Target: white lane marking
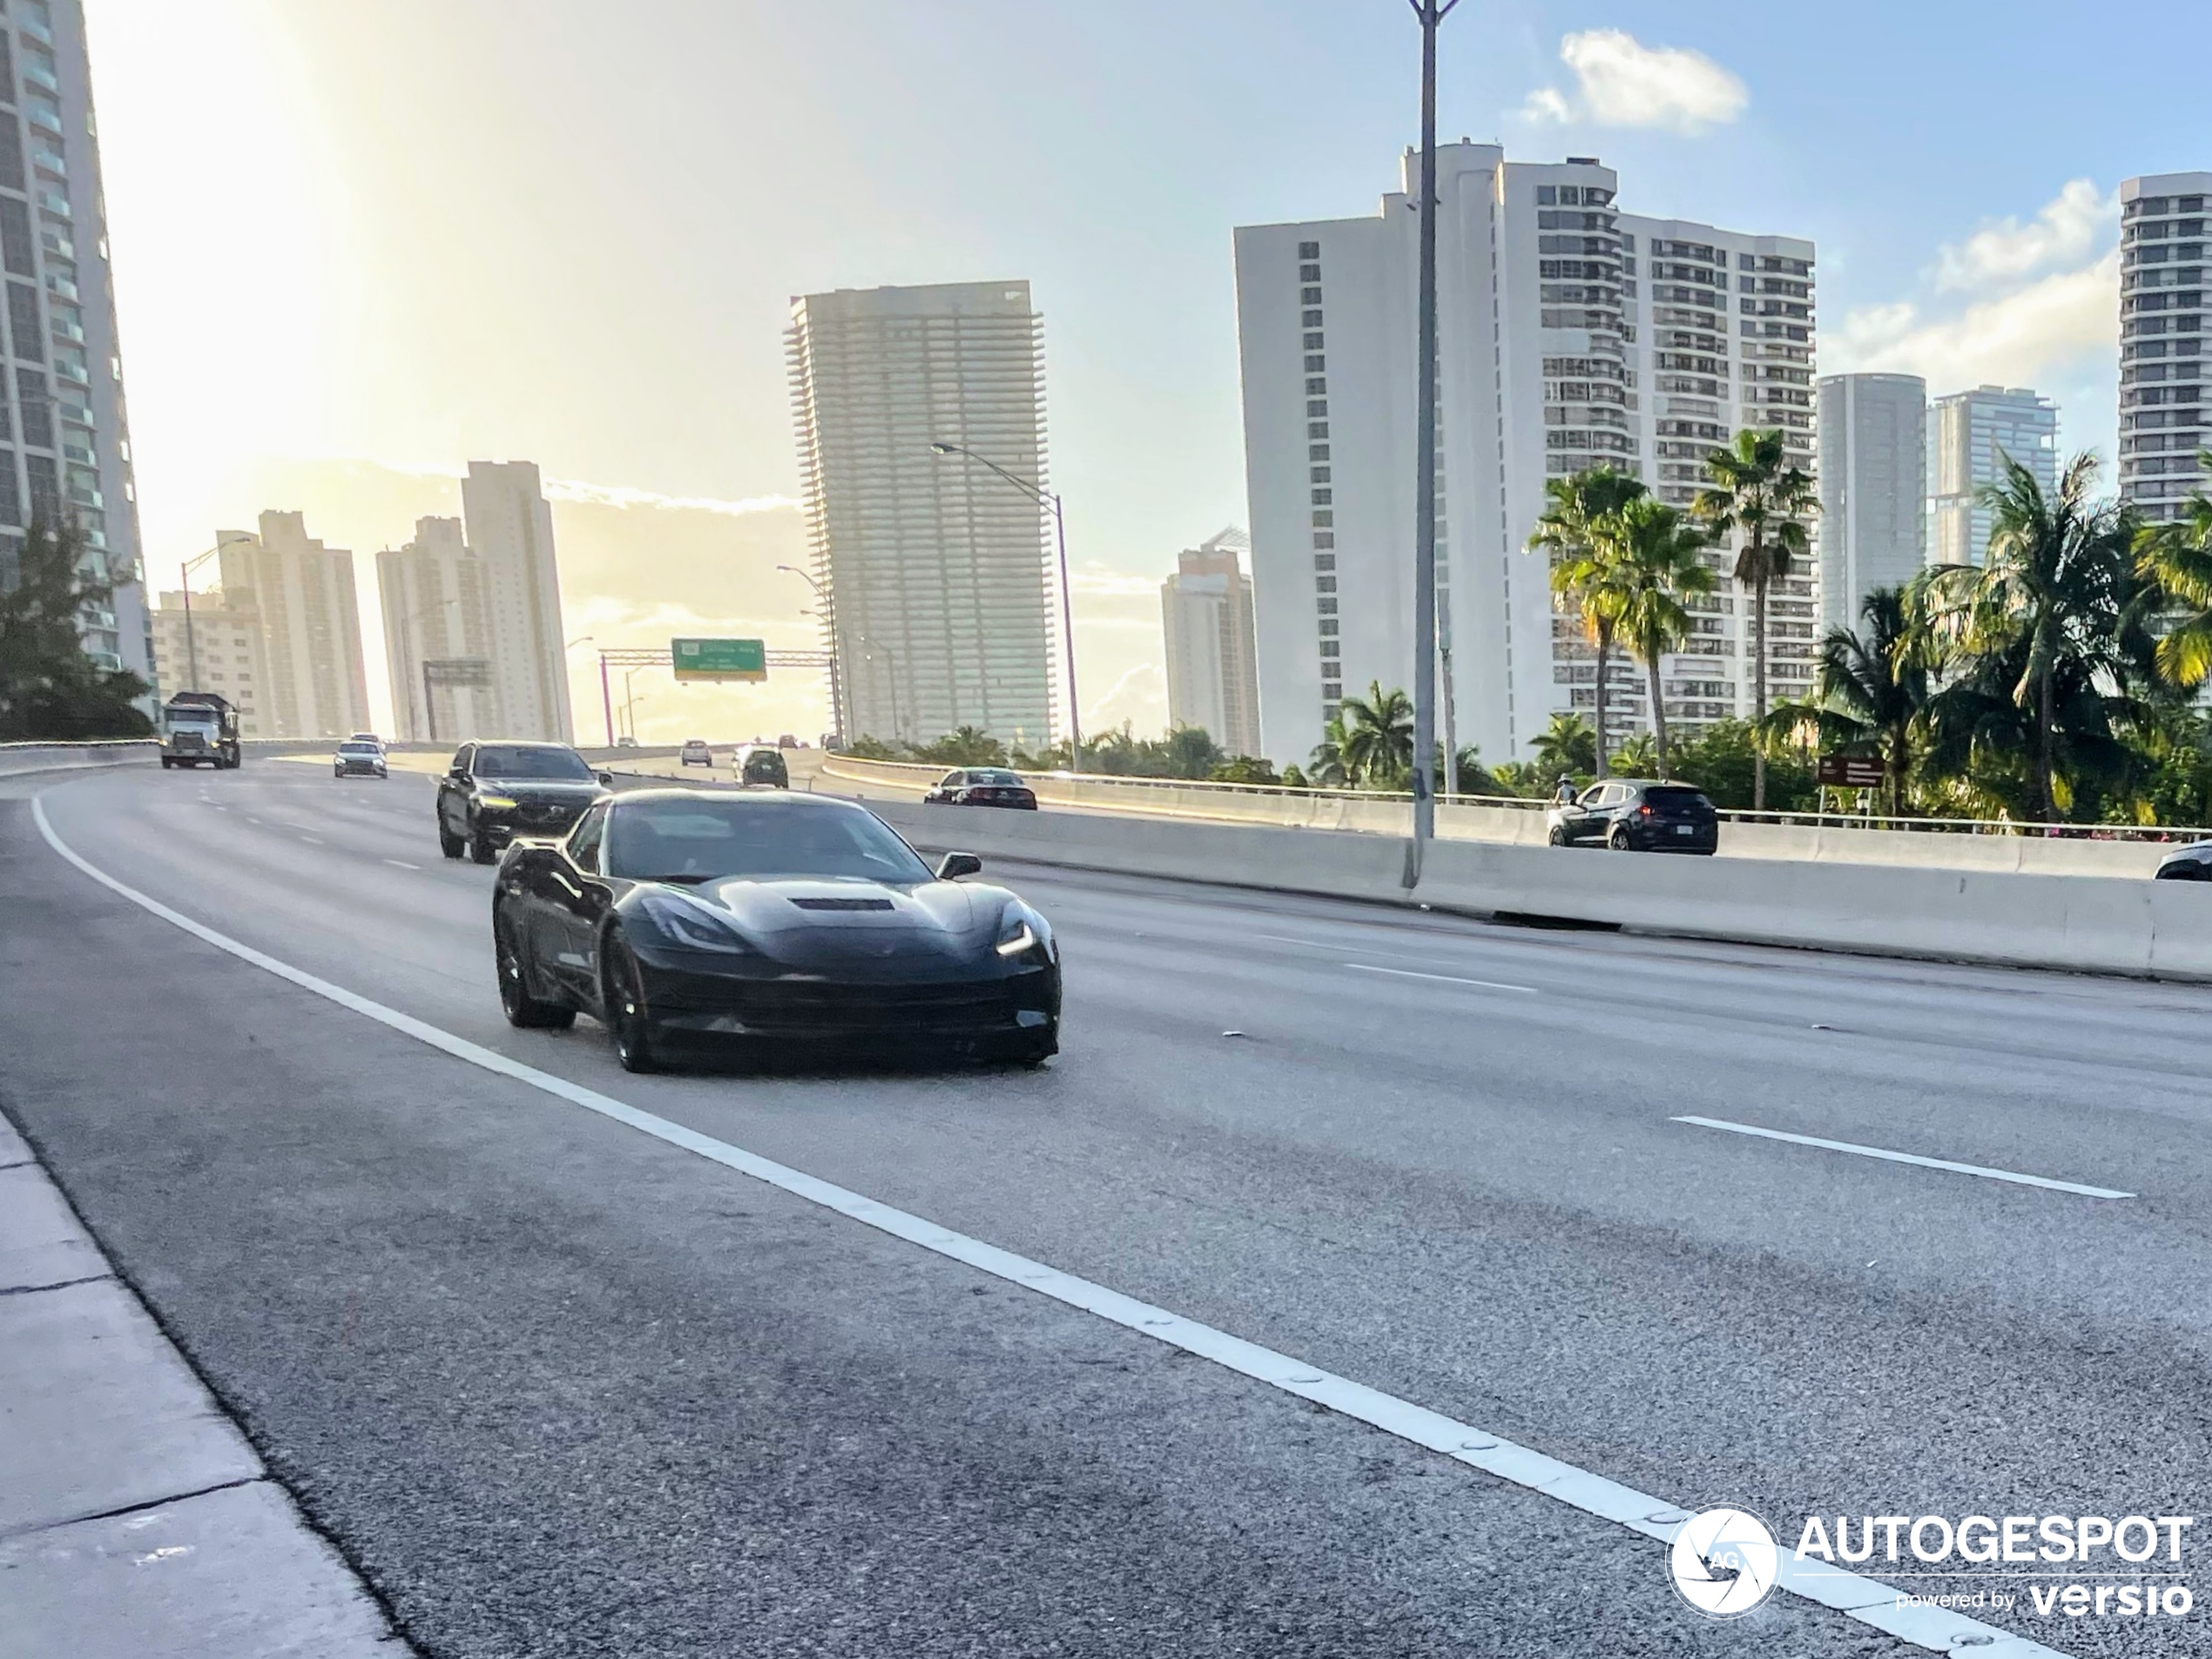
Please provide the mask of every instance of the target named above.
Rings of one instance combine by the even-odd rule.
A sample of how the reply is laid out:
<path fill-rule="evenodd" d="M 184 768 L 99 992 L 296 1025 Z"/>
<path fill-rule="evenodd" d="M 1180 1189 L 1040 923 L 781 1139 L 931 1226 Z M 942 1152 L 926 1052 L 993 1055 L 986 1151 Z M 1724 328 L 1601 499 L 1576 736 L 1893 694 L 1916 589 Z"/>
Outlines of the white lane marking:
<path fill-rule="evenodd" d="M 1729 1132 L 1990 1179 L 2106 1199 L 2126 1199 L 2139 1196 L 2134 1193 L 1933 1157 L 1695 1116 L 1677 1116 L 1669 1121 Z"/>
<path fill-rule="evenodd" d="M 324 844 L 320 838 L 312 835 L 302 833 L 300 838 L 304 841 L 311 844 L 319 845 Z"/>
<path fill-rule="evenodd" d="M 36 796 L 32 814 L 45 841 L 71 865 L 112 892 L 204 941 L 278 977 L 474 1066 L 531 1087 L 894 1237 L 1182 1351 L 1652 1539 L 1669 1543 L 1689 1514 L 1676 1506 L 1456 1420 L 947 1228 L 502 1055 L 286 963 L 176 911 L 98 868 L 61 840 Z M 1946 1609 L 1898 1606 L 1902 1592 L 1891 1585 L 1784 1551 L 1778 1587 L 1922 1648 L 1946 1654 L 1969 1641 L 2013 1659 L 2067 1659 L 2058 1651 Z"/>
<path fill-rule="evenodd" d="M 1463 976 L 1415 971 L 1356 962 L 1344 962 L 1341 966 L 1356 971 L 1528 995 L 1541 995 L 1537 988 Z"/>
<path fill-rule="evenodd" d="M 420 871 L 421 866 L 395 859 L 385 858 L 382 861 L 395 867 L 411 871 Z"/>

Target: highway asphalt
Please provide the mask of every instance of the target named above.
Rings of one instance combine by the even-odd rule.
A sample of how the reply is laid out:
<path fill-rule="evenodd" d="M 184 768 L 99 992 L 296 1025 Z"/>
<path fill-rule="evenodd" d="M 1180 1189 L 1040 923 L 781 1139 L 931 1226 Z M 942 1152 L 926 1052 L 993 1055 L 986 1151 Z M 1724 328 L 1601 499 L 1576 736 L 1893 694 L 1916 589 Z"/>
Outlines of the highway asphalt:
<path fill-rule="evenodd" d="M 1901 1654 L 1923 1651 L 1794 1597 L 1718 1623 L 1677 1599 L 1657 1542 L 868 1227 L 435 1049 L 216 949 L 95 883 L 44 843 L 29 806 L 91 865 L 236 941 L 454 1035 L 728 1143 L 1686 1507 L 1748 1507 L 1793 1540 L 1805 1514 L 2200 1514 L 2212 1534 L 2212 1097 L 2204 1082 L 2212 989 L 1505 927 L 1260 894 L 1029 869 L 993 870 L 1055 919 L 1067 958 L 1064 1052 L 1045 1070 L 629 1078 L 590 1020 L 559 1035 L 508 1029 L 493 991 L 485 869 L 439 860 L 425 777 L 338 782 L 315 765 L 265 760 L 233 773 L 118 772 L 0 787 L 0 1102 L 267 1460 L 428 1655 Z M 2176 1655 L 2210 1651 L 2203 1619 L 2035 1618 L 1986 1619 L 2071 1654 Z M 1685 1115 L 2068 1184 L 2040 1186 L 1680 1123 Z"/>

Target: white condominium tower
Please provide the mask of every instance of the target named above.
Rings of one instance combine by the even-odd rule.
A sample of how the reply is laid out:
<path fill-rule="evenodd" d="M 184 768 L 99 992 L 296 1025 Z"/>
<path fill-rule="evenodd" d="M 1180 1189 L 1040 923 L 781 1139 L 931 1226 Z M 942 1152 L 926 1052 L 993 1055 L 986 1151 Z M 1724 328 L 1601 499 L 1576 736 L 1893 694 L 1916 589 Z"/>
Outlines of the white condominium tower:
<path fill-rule="evenodd" d="M 502 711 L 493 625 L 492 583 L 486 563 L 466 543 L 460 519 L 426 516 L 417 521 L 414 539 L 405 546 L 377 554 L 378 583 L 397 736 L 406 740 L 452 743 L 511 735 Z"/>
<path fill-rule="evenodd" d="M 2212 442 L 2212 422 L 2202 398 L 2204 377 L 2206 207 L 2212 196 L 2212 172 L 2141 176 L 2121 184 L 2122 232 L 2120 486 L 2122 496 L 2154 523 L 2171 520 L 2191 492 L 2210 487 L 2195 457 Z"/>
<path fill-rule="evenodd" d="M 543 496 L 539 469 L 532 462 L 470 462 L 462 488 L 466 543 L 481 563 L 486 579 L 492 690 L 502 729 L 494 735 L 569 743 L 574 740 L 563 611 L 550 507 Z"/>
<path fill-rule="evenodd" d="M 1008 281 L 826 293 L 794 299 L 786 343 L 814 577 L 826 594 L 824 628 L 838 664 L 842 707 L 834 724 L 846 736 L 927 742 L 965 725 L 1034 750 L 1051 740 L 1055 676 L 1050 639 L 1045 525 L 1037 500 L 983 462 L 1039 489 L 1046 488 L 1041 329 L 1026 281 Z M 937 455 L 932 444 L 953 445 L 967 454 Z"/>
<path fill-rule="evenodd" d="M 1242 533 L 1230 529 L 1179 556 L 1177 571 L 1163 583 L 1162 598 L 1170 725 L 1204 729 L 1230 756 L 1258 756 L 1262 752 L 1251 585 L 1238 563 L 1238 549 L 1249 543 Z"/>
<path fill-rule="evenodd" d="M 301 513 L 269 511 L 260 515 L 258 536 L 229 530 L 219 533 L 220 583 L 226 607 L 258 614 L 262 641 L 261 670 L 266 676 L 259 701 L 262 735 L 274 738 L 342 738 L 353 731 L 368 729 L 369 710 L 351 553 L 307 536 Z"/>
<path fill-rule="evenodd" d="M 1896 374 L 1854 374 L 1824 377 L 1818 382 L 1818 477 L 1822 511 L 1815 531 L 1821 585 L 1820 628 L 1860 627 L 1859 605 L 1877 588 L 1900 588 L 1926 564 L 1927 397 L 1925 380 Z"/>
<path fill-rule="evenodd" d="M 1930 557 L 1932 563 L 1979 565 L 1984 562 L 1993 513 L 1980 497 L 1984 487 L 2003 481 L 2003 462 L 2008 458 L 2028 469 L 2046 492 L 2055 487 L 2058 412 L 2054 402 L 2029 388 L 1987 385 L 1935 399 L 1931 413 L 1928 496 L 1932 522 Z"/>
<path fill-rule="evenodd" d="M 21 532 L 35 517 L 50 526 L 72 516 L 115 589 L 112 603 L 84 618 L 84 645 L 96 661 L 156 679 L 130 463 L 122 376 L 82 0 L 12 0 L 0 15 L 0 273 L 4 273 L 9 365 L 0 378 L 0 580 L 10 579 Z"/>
<path fill-rule="evenodd" d="M 1498 146 L 1464 143 L 1440 147 L 1439 610 L 1447 718 L 1488 762 L 1524 758 L 1554 711 L 1595 703 L 1595 660 L 1570 618 L 1555 613 L 1544 558 L 1522 550 L 1544 502 L 1545 480 L 1605 462 L 1642 477 L 1662 500 L 1686 506 L 1702 481 L 1702 458 L 1743 427 L 1783 428 L 1793 462 L 1812 470 L 1813 249 L 1809 242 L 1620 213 L 1614 172 L 1587 158 L 1554 165 L 1508 164 Z M 1417 154 L 1407 152 L 1403 189 L 1370 218 L 1240 228 L 1236 234 L 1240 344 L 1264 748 L 1271 759 L 1303 762 L 1346 690 L 1412 684 Z M 1685 728 L 1750 711 L 1746 600 L 1726 582 L 1697 605 L 1694 637 L 1662 666 L 1669 716 Z M 1795 695 L 1810 681 L 1816 590 L 1809 570 L 1776 584 L 1770 604 L 1770 695 Z M 1642 674 L 1620 663 L 1612 715 L 1622 734 L 1647 718 Z M 1716 548 L 1708 558 L 1724 573 L 1733 552 Z"/>

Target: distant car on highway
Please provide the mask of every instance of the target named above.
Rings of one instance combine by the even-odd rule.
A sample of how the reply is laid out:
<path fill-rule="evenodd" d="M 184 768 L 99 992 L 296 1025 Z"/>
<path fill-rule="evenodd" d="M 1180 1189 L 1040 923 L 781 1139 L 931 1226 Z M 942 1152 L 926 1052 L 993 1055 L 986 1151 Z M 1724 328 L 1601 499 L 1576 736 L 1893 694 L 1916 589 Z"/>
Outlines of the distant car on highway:
<path fill-rule="evenodd" d="M 2155 880 L 2212 881 L 2212 840 L 2186 845 L 2166 855 L 2156 870 Z"/>
<path fill-rule="evenodd" d="M 776 745 L 780 749 L 788 750 L 802 746 L 794 734 L 786 733 L 779 736 Z"/>
<path fill-rule="evenodd" d="M 381 744 L 373 739 L 349 738 L 340 744 L 334 756 L 334 776 L 340 779 L 350 776 L 370 776 L 385 779 L 388 775 L 387 754 Z"/>
<path fill-rule="evenodd" d="M 378 734 L 368 732 L 358 732 L 349 735 L 345 741 L 351 742 L 367 742 L 383 746 L 383 741 Z"/>
<path fill-rule="evenodd" d="M 732 771 L 737 781 L 743 785 L 787 789 L 789 786 L 788 765 L 777 746 L 762 742 L 740 745 L 732 754 Z"/>
<path fill-rule="evenodd" d="M 625 749 L 635 749 L 640 746 L 638 739 L 634 735 L 624 734 L 616 738 L 613 747 Z"/>
<path fill-rule="evenodd" d="M 860 1046 L 929 1049 L 1035 1066 L 1056 1052 L 1061 1001 L 1060 957 L 1049 923 L 1008 889 L 960 881 L 982 868 L 974 855 L 948 853 L 934 872 L 894 830 L 860 805 L 827 797 L 669 788 L 632 792 L 594 802 L 564 839 L 518 839 L 504 853 L 493 900 L 493 933 L 502 1010 L 515 1027 L 566 1029 L 582 1010 L 607 1026 L 619 1064 L 630 1071 L 656 1070 L 688 1052 L 712 1047 L 840 1056 Z"/>
<path fill-rule="evenodd" d="M 496 862 L 502 847 L 516 835 L 554 835 L 566 833 L 586 806 L 607 794 L 608 774 L 596 772 L 574 749 L 561 744 L 517 741 L 463 744 L 439 785 L 435 805 L 440 847 L 446 859 L 460 859 L 465 853 L 482 865 Z"/>
<path fill-rule="evenodd" d="M 968 768 L 951 771 L 922 797 L 925 804 L 945 804 L 1036 810 L 1039 805 L 1035 794 L 1015 772 L 1002 768 Z"/>
<path fill-rule="evenodd" d="M 713 757 L 710 745 L 705 739 L 693 738 L 685 741 L 680 751 L 680 763 L 685 765 L 700 765 L 712 767 Z"/>
<path fill-rule="evenodd" d="M 1555 846 L 1600 845 L 1621 851 L 1654 851 L 1710 855 L 1717 851 L 1718 815 L 1709 799 L 1693 786 L 1656 779 L 1613 779 L 1592 784 L 1574 801 L 1557 804 L 1547 812 L 1549 843 Z"/>

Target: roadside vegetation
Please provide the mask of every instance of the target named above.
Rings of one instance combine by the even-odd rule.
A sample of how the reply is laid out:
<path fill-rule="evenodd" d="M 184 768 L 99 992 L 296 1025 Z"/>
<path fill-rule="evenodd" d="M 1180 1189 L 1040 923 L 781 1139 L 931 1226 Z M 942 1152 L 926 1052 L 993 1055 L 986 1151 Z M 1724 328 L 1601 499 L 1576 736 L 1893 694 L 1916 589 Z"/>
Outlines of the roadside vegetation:
<path fill-rule="evenodd" d="M 152 688 L 136 674 L 104 666 L 84 651 L 79 622 L 85 614 L 106 609 L 113 594 L 101 565 L 74 526 L 56 529 L 34 523 L 16 552 L 13 572 L 0 571 L 0 741 L 78 741 L 145 737 L 153 730 L 149 718 L 136 705 Z"/>

